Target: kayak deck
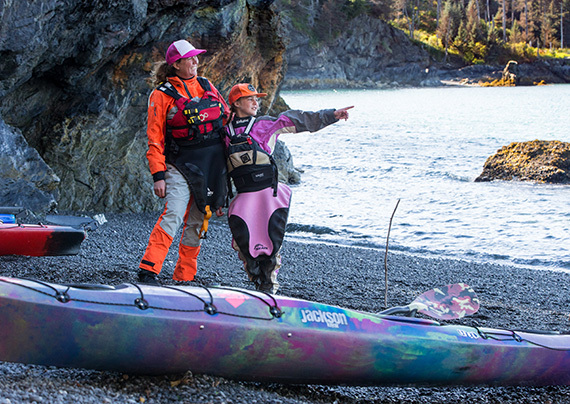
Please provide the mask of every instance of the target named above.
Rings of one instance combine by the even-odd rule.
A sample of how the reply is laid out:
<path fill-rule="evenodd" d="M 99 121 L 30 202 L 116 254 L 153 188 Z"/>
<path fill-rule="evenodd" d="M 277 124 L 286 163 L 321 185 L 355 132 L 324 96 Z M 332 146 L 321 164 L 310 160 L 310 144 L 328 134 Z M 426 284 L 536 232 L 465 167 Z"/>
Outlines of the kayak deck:
<path fill-rule="evenodd" d="M 570 384 L 570 336 L 442 324 L 426 319 L 372 314 L 304 300 L 224 287 L 163 287 L 129 284 L 110 286 L 59 285 L 30 280 L 0 277 L 0 360 L 35 364 L 117 371 L 129 373 L 162 374 L 190 371 L 243 380 L 290 383 L 377 385 L 420 383 L 425 384 L 486 384 L 518 385 Z"/>

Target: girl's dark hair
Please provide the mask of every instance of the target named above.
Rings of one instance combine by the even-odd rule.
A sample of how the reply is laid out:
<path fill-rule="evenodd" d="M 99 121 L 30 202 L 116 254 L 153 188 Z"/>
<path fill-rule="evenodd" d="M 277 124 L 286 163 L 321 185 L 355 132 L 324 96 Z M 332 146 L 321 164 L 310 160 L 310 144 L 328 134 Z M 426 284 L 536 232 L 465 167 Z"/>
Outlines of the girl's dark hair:
<path fill-rule="evenodd" d="M 176 76 L 176 70 L 173 66 L 166 63 L 166 61 L 162 61 L 155 64 L 152 71 L 151 75 L 152 85 L 157 86 L 166 81 L 168 77 Z"/>

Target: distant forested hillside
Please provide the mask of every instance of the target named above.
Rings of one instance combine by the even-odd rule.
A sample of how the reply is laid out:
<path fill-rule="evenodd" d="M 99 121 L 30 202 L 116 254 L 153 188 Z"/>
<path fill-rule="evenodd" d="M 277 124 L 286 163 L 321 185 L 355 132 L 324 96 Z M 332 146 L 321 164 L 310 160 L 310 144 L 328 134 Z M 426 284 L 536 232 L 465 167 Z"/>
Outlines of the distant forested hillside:
<path fill-rule="evenodd" d="M 365 14 L 381 19 L 406 32 L 412 40 L 420 42 L 429 47 L 433 55 L 443 61 L 454 55 L 461 57 L 468 64 L 490 63 L 497 62 L 502 63 L 515 57 L 520 62 L 530 62 L 539 57 L 570 57 L 570 0 L 279 0 L 277 4 L 290 17 L 295 28 L 309 34 L 315 43 L 327 43 L 342 33 L 350 20 L 360 15 Z"/>

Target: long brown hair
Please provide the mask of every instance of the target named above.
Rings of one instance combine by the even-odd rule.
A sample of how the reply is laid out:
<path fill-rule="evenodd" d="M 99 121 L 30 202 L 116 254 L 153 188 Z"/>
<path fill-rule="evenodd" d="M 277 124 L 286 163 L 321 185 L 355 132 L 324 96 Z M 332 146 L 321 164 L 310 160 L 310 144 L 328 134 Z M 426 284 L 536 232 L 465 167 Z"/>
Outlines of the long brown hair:
<path fill-rule="evenodd" d="M 176 76 L 176 70 L 173 66 L 166 63 L 166 61 L 162 61 L 154 64 L 153 69 L 151 73 L 151 78 L 153 86 L 157 86 L 162 83 L 166 81 L 168 77 Z"/>

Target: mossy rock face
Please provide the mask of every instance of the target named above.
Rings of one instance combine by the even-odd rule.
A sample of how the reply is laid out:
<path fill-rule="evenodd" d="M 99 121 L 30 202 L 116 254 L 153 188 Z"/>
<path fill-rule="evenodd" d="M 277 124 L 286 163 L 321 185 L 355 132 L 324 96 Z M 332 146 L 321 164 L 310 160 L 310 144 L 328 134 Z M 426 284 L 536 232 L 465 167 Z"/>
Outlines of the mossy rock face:
<path fill-rule="evenodd" d="M 488 158 L 484 165 L 483 173 L 474 181 L 478 182 L 498 180 L 510 180 L 531 181 L 545 183 L 570 184 L 570 143 L 558 141 L 545 141 L 536 140 L 525 142 L 514 142 L 507 146 L 502 147 L 496 154 Z"/>

